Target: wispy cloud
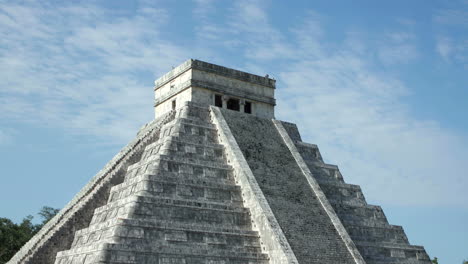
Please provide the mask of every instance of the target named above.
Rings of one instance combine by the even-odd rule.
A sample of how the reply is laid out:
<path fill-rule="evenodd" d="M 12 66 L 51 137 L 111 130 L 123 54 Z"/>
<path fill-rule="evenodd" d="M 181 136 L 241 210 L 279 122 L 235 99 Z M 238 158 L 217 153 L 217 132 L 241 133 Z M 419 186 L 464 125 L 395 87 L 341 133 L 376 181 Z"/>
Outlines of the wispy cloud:
<path fill-rule="evenodd" d="M 440 56 L 446 60 L 449 60 L 453 51 L 453 44 L 451 40 L 447 37 L 439 37 L 437 38 L 436 49 L 437 51 Z"/>
<path fill-rule="evenodd" d="M 415 60 L 419 57 L 419 52 L 415 44 L 416 36 L 413 34 L 405 32 L 393 32 L 395 33 L 386 34 L 382 39 L 379 44 L 379 49 L 378 54 L 380 59 L 383 63 L 388 64 L 408 63 Z"/>
<path fill-rule="evenodd" d="M 461 1 L 458 9 L 442 9 L 437 11 L 433 17 L 434 23 L 439 32 L 435 37 L 435 50 L 445 62 L 459 64 L 468 69 L 468 12 L 462 7 L 467 5 Z"/>
<path fill-rule="evenodd" d="M 198 19 L 202 19 L 207 20 L 209 15 L 217 10 L 214 9 L 215 0 L 194 0 L 195 6 L 194 10 L 193 8 L 193 13 L 196 18 Z"/>
<path fill-rule="evenodd" d="M 226 18 L 214 21 L 210 16 L 216 1 L 196 1 L 193 13 L 198 43 L 185 44 L 163 37 L 172 18 L 166 10 L 147 6 L 116 12 L 95 5 L 50 7 L 40 1 L 28 6 L 11 3 L 2 5 L 0 15 L 0 119 L 5 119 L 59 127 L 68 132 L 89 135 L 108 142 L 122 144 L 131 138 L 139 126 L 151 119 L 153 98 L 151 80 L 174 65 L 191 57 L 216 58 L 217 62 L 230 59 L 222 52 L 232 52 L 246 69 L 261 74 L 273 72 L 278 81 L 278 118 L 298 123 L 306 140 L 318 144 L 327 160 L 340 166 L 348 182 L 363 184 L 368 199 L 378 203 L 432 205 L 444 204 L 459 205 L 468 199 L 468 179 L 459 173 L 468 170 L 466 139 L 432 120 L 420 120 L 412 115 L 411 106 L 404 103 L 405 96 L 413 92 L 396 74 L 379 71 L 378 65 L 383 62 L 390 68 L 418 59 L 417 37 L 410 32 L 390 30 L 372 36 L 358 28 L 343 32 L 344 40 L 331 42 L 321 15 L 311 11 L 287 30 L 275 27 L 268 12 L 268 1 L 237 1 L 225 8 Z M 456 44 L 438 50 L 442 54 L 453 58 Z"/>
<path fill-rule="evenodd" d="M 234 5 L 232 14 L 228 26 L 235 36 L 243 40 L 244 45 L 242 47 L 245 53 L 244 56 L 251 59 L 258 60 L 270 60 L 284 58 L 282 57 L 288 58 L 294 55 L 294 51 L 280 31 L 271 25 L 266 9 L 269 4 L 264 1 L 236 1 Z"/>
<path fill-rule="evenodd" d="M 2 4 L 0 18 L 2 26 L 0 30 L 1 43 L 0 47 L 0 88 L 2 104 L 0 108 L 0 118 L 31 122 L 41 123 L 63 128 L 72 133 L 85 134 L 101 137 L 104 142 L 115 143 L 130 139 L 138 127 L 152 118 L 152 98 L 151 79 L 164 72 L 176 61 L 182 62 L 188 57 L 188 53 L 184 48 L 164 40 L 160 36 L 160 26 L 164 26 L 168 18 L 165 10 L 146 7 L 124 15 L 92 5 L 79 7 L 68 5 L 51 8 L 38 2 L 32 5 Z M 141 76 L 146 76 L 147 82 L 141 82 Z"/>
<path fill-rule="evenodd" d="M 380 204 L 415 205 L 463 205 L 468 198 L 465 191 L 468 186 L 468 181 L 458 173 L 467 169 L 466 139 L 442 127 L 434 120 L 419 120 L 412 115 L 410 106 L 404 103 L 405 96 L 411 93 L 411 89 L 395 76 L 378 70 L 379 61 L 389 64 L 407 63 L 418 58 L 415 35 L 407 32 L 386 33 L 373 38 L 381 40 L 381 45 L 363 42 L 359 31 L 350 31 L 342 44 L 328 45 L 326 30 L 321 23 L 322 18 L 311 11 L 302 23 L 291 29 L 287 44 L 284 33 L 271 26 L 266 11 L 258 5 L 245 7 L 252 11 L 239 11 L 239 16 L 248 16 L 237 20 L 239 35 L 248 35 L 254 32 L 265 38 L 265 42 L 259 41 L 247 48 L 246 64 L 255 69 L 265 68 L 265 57 L 251 56 L 249 52 L 255 50 L 255 54 L 263 54 L 259 51 L 272 51 L 271 47 L 278 46 L 288 47 L 278 56 L 267 57 L 269 60 L 282 61 L 278 74 L 278 117 L 298 123 L 305 139 L 318 144 L 327 160 L 340 166 L 348 182 L 362 184 L 369 201 Z M 261 32 L 273 33 L 273 37 L 264 37 Z"/>
<path fill-rule="evenodd" d="M 466 27 L 468 27 L 468 12 L 463 10 L 453 9 L 442 9 L 437 12 L 434 17 L 434 21 L 437 23 L 449 25 L 458 25 Z"/>
<path fill-rule="evenodd" d="M 438 36 L 436 39 L 436 50 L 439 55 L 443 58 L 445 62 L 454 63 L 458 63 L 462 65 L 468 69 L 468 39 L 464 40 L 460 39 L 455 40 L 446 36 Z"/>
<path fill-rule="evenodd" d="M 12 134 L 11 131 L 7 131 L 7 129 L 0 129 L 0 146 L 5 145 L 11 144 L 13 142 L 13 138 L 11 134 Z"/>
<path fill-rule="evenodd" d="M 278 111 L 281 118 L 297 121 L 306 139 L 314 143 L 318 143 L 326 159 L 330 162 L 340 165 L 347 181 L 362 184 L 370 201 L 378 203 L 405 205 L 464 205 L 468 197 L 465 190 L 468 186 L 468 181 L 458 173 L 467 169 L 466 139 L 440 126 L 437 122 L 429 120 L 419 120 L 412 116 L 410 107 L 403 102 L 404 97 L 412 90 L 394 76 L 378 71 L 372 55 L 375 51 L 381 51 L 380 47 L 363 49 L 360 42 L 350 42 L 348 38 L 343 45 L 333 47 L 322 45 L 321 42 L 311 41 L 311 46 L 307 49 L 307 42 L 299 41 L 301 48 L 310 51 L 299 60 L 294 60 L 280 76 L 280 80 L 286 87 L 278 91 L 280 100 Z M 393 43 L 404 43 L 414 37 L 406 34 L 394 34 L 386 37 Z M 308 33 L 300 30 L 298 40 Z M 396 61 L 401 62 L 400 53 Z M 459 183 L 454 187 L 453 182 Z"/>
<path fill-rule="evenodd" d="M 417 60 L 420 55 L 417 45 L 417 36 L 410 31 L 385 31 L 379 35 L 370 36 L 362 30 L 354 29 L 345 33 L 346 37 L 342 43 L 329 43 L 326 27 L 322 24 L 325 19 L 311 10 L 299 24 L 290 28 L 289 32 L 281 31 L 272 25 L 267 11 L 268 5 L 263 2 L 254 1 L 247 3 L 239 3 L 233 16 L 232 29 L 239 38 L 247 42 L 244 55 L 246 67 L 257 72 L 267 69 L 276 71 L 278 83 L 277 98 L 279 98 L 277 109 L 278 118 L 298 123 L 304 137 L 307 141 L 318 144 L 327 160 L 340 166 L 347 182 L 362 184 L 369 201 L 379 204 L 414 205 L 464 205 L 468 197 L 465 191 L 468 186 L 468 181 L 459 172 L 468 170 L 467 163 L 466 138 L 442 127 L 435 120 L 421 120 L 413 116 L 411 107 L 405 103 L 405 97 L 413 91 L 393 73 L 378 71 L 380 62 L 392 67 Z M 282 65 L 278 69 L 271 65 Z"/>

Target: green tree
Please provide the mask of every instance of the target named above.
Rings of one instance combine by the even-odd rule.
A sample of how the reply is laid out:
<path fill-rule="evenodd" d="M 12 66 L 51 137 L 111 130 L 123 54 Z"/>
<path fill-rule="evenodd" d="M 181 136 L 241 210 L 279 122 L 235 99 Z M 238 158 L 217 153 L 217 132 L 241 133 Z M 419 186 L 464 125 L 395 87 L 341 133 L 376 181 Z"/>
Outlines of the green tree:
<path fill-rule="evenodd" d="M 464 264 L 468 264 L 468 260 L 464 260 L 463 263 Z"/>
<path fill-rule="evenodd" d="M 44 206 L 38 214 L 42 217 L 42 223 L 38 224 L 33 224 L 32 222 L 33 216 L 30 215 L 24 218 L 21 223 L 17 224 L 7 218 L 0 218 L 0 264 L 4 264 L 33 236 L 40 230 L 44 224 L 48 222 L 51 218 L 57 214 L 59 210 L 50 207 Z"/>
<path fill-rule="evenodd" d="M 59 211 L 59 209 L 51 208 L 53 207 L 44 206 L 40 211 L 38 214 L 43 218 L 43 223 L 42 221 L 41 227 L 45 224 L 56 215 Z"/>
<path fill-rule="evenodd" d="M 438 258 L 436 257 L 435 256 L 433 260 L 430 261 L 434 264 L 440 264 L 438 262 Z"/>

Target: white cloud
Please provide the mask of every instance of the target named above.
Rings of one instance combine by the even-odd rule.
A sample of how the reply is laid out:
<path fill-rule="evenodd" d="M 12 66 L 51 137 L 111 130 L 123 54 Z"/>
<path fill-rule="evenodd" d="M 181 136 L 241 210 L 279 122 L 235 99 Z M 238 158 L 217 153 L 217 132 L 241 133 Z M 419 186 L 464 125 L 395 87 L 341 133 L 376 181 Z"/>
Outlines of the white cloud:
<path fill-rule="evenodd" d="M 286 86 L 278 91 L 279 104 L 277 112 L 280 118 L 297 122 L 305 139 L 318 144 L 325 159 L 340 166 L 347 182 L 361 184 L 369 201 L 379 204 L 416 205 L 455 205 L 466 206 L 468 181 L 461 173 L 468 169 L 466 139 L 442 127 L 435 121 L 418 120 L 412 116 L 409 106 L 402 102 L 405 95 L 411 93 L 411 89 L 394 77 L 376 69 L 371 50 L 364 52 L 362 47 L 347 39 L 342 47 L 329 47 L 313 41 L 306 56 L 299 60 L 294 60 L 280 75 L 279 81 Z M 409 36 L 399 34 L 386 37 L 396 43 L 405 42 Z M 302 42 L 301 48 L 306 49 L 307 45 Z M 317 49 L 313 53 L 310 49 Z"/>
<path fill-rule="evenodd" d="M 439 55 L 443 58 L 445 62 L 454 63 L 458 63 L 464 65 L 465 68 L 468 68 L 468 39 L 464 40 L 465 39 L 459 39 L 455 40 L 446 36 L 438 36 L 436 39 L 436 50 Z"/>
<path fill-rule="evenodd" d="M 236 6 L 237 13 L 232 14 L 232 22 L 228 30 L 247 43 L 244 47 L 245 67 L 256 72 L 276 71 L 278 104 L 277 117 L 284 120 L 297 122 L 306 141 L 318 144 L 327 160 L 340 166 L 348 183 L 361 184 L 369 201 L 378 204 L 415 205 L 455 205 L 466 206 L 468 181 L 461 173 L 468 169 L 466 139 L 441 126 L 434 120 L 419 120 L 412 115 L 411 106 L 404 103 L 405 97 L 413 91 L 394 75 L 378 70 L 380 61 L 391 67 L 413 61 L 420 56 L 417 46 L 417 36 L 413 33 L 402 31 L 384 31 L 381 35 L 371 36 L 358 29 L 346 32 L 344 43 L 328 43 L 326 28 L 321 24 L 323 17 L 311 11 L 302 23 L 291 28 L 291 32 L 283 32 L 271 25 L 267 10 L 268 6 L 263 2 L 255 1 L 246 3 L 242 2 Z"/>
<path fill-rule="evenodd" d="M 197 35 L 202 41 L 199 46 L 189 43 L 185 46 L 162 37 L 165 29 L 170 23 L 169 13 L 162 9 L 141 7 L 134 12 L 123 15 L 95 6 L 74 7 L 70 6 L 52 8 L 37 3 L 29 7 L 3 3 L 0 22 L 0 118 L 60 127 L 71 133 L 90 135 L 109 142 L 121 144 L 131 138 L 138 127 L 151 119 L 153 98 L 151 80 L 174 65 L 196 55 L 221 61 L 231 59 L 222 55 L 224 51 L 231 51 L 239 57 L 243 67 L 261 74 L 268 72 L 278 79 L 278 118 L 298 123 L 305 139 L 318 144 L 327 160 L 340 166 L 348 182 L 363 185 L 367 198 L 378 203 L 430 205 L 446 204 L 457 205 L 467 201 L 467 178 L 460 174 L 468 169 L 466 139 L 430 120 L 419 120 L 412 116 L 410 106 L 403 103 L 404 96 L 412 91 L 395 76 L 377 70 L 378 58 L 392 67 L 398 63 L 405 63 L 417 58 L 416 37 L 409 33 L 401 32 L 372 36 L 381 42 L 376 45 L 358 29 L 346 32 L 344 43 L 329 43 L 326 27 L 321 24 L 323 17 L 310 11 L 302 22 L 287 31 L 276 28 L 271 22 L 267 10 L 269 2 L 253 1 L 237 1 L 231 6 L 223 21 L 213 21 L 207 14 L 214 2 L 198 1 L 198 8 L 208 7 L 204 10 L 194 11 L 193 15 L 203 17 L 195 25 Z"/>
<path fill-rule="evenodd" d="M 193 13 L 196 18 L 199 19 L 208 19 L 209 14 L 216 11 L 214 7 L 215 1 L 213 0 L 194 0 L 195 6 L 194 10 L 193 8 Z"/>
<path fill-rule="evenodd" d="M 151 79 L 166 71 L 176 62 L 182 62 L 188 58 L 188 51 L 182 47 L 164 40 L 159 36 L 161 27 L 167 23 L 168 17 L 166 10 L 144 7 L 124 16 L 96 6 L 87 6 L 77 7 L 69 5 L 50 8 L 45 4 L 35 3 L 28 6 L 5 4 L 1 6 L 0 20 L 3 25 L 0 29 L 0 90 L 1 94 L 0 118 L 24 122 L 33 122 L 63 128 L 72 133 L 90 135 L 100 137 L 104 143 L 121 143 L 130 139 L 142 124 L 152 119 L 152 109 L 153 99 Z"/>
<path fill-rule="evenodd" d="M 232 14 L 229 18 L 228 31 L 234 36 L 242 40 L 244 53 L 243 55 L 247 58 L 257 60 L 271 60 L 283 58 L 288 58 L 296 54 L 282 33 L 271 25 L 266 9 L 268 7 L 268 3 L 258 0 L 260 1 L 236 1 L 234 5 Z"/>
<path fill-rule="evenodd" d="M 436 23 L 450 25 L 457 25 L 465 27 L 468 26 L 468 12 L 463 10 L 451 9 L 444 9 L 437 11 L 437 12 L 434 17 L 434 20 Z"/>
<path fill-rule="evenodd" d="M 384 38 L 380 41 L 378 54 L 380 59 L 383 63 L 388 64 L 408 63 L 413 61 L 419 57 L 419 53 L 415 43 L 416 35 L 404 32 L 393 32 L 395 33 L 386 34 Z"/>
<path fill-rule="evenodd" d="M 13 141 L 12 133 L 11 128 L 8 132 L 7 129 L 0 129 L 0 146 L 5 145 L 11 144 Z"/>
<path fill-rule="evenodd" d="M 451 41 L 448 37 L 439 37 L 437 38 L 436 49 L 437 51 L 440 56 L 446 60 L 449 60 L 451 55 L 453 51 L 453 45 Z"/>
<path fill-rule="evenodd" d="M 435 38 L 435 49 L 445 62 L 459 64 L 468 69 L 468 38 L 466 37 L 468 33 L 468 13 L 463 5 L 466 3 L 461 2 L 457 9 L 441 9 L 436 12 L 433 18 L 436 27 L 439 32 Z"/>

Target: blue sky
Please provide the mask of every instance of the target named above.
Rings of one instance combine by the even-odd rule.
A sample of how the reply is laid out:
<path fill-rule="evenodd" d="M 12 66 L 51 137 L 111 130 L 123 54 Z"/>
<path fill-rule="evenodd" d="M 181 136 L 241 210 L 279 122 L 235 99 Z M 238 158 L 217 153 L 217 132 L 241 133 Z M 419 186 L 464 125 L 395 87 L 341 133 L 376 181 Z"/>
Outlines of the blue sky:
<path fill-rule="evenodd" d="M 277 118 L 298 124 L 304 140 L 318 145 L 326 161 L 339 166 L 347 182 L 361 185 L 368 201 L 382 206 L 392 224 L 403 225 L 412 244 L 423 244 L 431 257 L 437 256 L 443 264 L 457 264 L 468 258 L 468 126 L 468 1 L 270 1 L 218 1 L 208 0 L 186 1 L 0 1 L 0 164 L 2 169 L 0 191 L 0 217 L 8 217 L 18 221 L 28 214 L 34 214 L 44 205 L 61 208 L 123 146 L 133 138 L 139 127 L 153 118 L 152 81 L 190 57 L 262 75 L 268 74 L 277 80 Z"/>

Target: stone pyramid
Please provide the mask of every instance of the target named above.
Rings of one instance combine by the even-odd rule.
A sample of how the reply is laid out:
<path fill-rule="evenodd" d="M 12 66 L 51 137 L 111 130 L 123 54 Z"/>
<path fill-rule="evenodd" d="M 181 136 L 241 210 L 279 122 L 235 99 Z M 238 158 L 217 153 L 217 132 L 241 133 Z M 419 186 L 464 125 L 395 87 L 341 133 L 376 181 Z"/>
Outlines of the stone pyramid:
<path fill-rule="evenodd" d="M 100 263 L 119 264 L 250 264 L 259 263 L 382 264 L 386 263 L 427 264 L 431 263 L 423 247 L 410 245 L 402 227 L 389 224 L 381 208 L 367 203 L 359 186 L 345 183 L 337 166 L 324 163 L 317 146 L 303 142 L 295 124 L 274 120 L 275 80 L 196 60 L 189 60 L 155 81 L 155 120 L 142 127 L 135 139 L 125 147 L 47 224 L 7 263 L 82 264 Z"/>

